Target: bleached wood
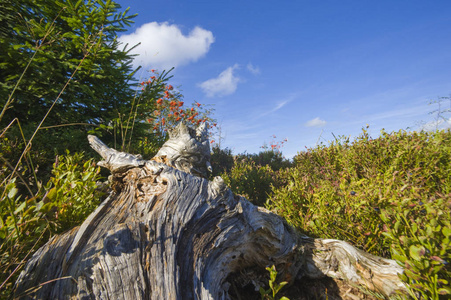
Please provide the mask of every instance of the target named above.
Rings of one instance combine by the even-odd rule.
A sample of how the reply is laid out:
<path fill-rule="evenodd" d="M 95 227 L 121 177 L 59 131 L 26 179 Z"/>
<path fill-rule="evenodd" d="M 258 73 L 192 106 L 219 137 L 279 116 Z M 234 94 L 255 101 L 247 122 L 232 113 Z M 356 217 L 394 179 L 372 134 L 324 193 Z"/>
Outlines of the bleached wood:
<path fill-rule="evenodd" d="M 229 299 L 229 292 L 234 285 L 251 283 L 257 287 L 266 285 L 267 281 L 265 267 L 274 264 L 279 273 L 279 279 L 292 283 L 294 279 L 332 277 L 345 280 L 387 296 L 406 288 L 396 275 L 404 270 L 393 261 L 373 256 L 339 240 L 314 239 L 298 233 L 280 217 L 263 208 L 255 206 L 242 197 L 234 195 L 219 176 L 210 181 L 204 178 L 209 167 L 209 144 L 204 129 L 196 131 L 180 125 L 153 160 L 145 161 L 138 157 L 110 149 L 95 137 L 88 137 L 91 144 L 105 161 L 98 164 L 110 169 L 113 174 L 113 190 L 110 195 L 87 219 L 81 226 L 54 238 L 34 254 L 17 281 L 15 295 L 39 299 Z"/>

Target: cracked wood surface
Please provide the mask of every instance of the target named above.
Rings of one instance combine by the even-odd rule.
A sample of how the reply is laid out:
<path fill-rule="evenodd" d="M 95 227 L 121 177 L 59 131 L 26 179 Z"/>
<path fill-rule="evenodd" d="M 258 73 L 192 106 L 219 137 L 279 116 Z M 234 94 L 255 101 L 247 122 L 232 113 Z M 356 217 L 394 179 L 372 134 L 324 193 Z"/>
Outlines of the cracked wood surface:
<path fill-rule="evenodd" d="M 279 274 L 277 278 L 290 282 L 304 278 L 319 278 L 327 276 L 343 280 L 388 297 L 398 291 L 404 291 L 405 287 L 396 275 L 404 270 L 393 261 L 374 256 L 359 250 L 342 241 L 327 239 L 314 239 L 298 233 L 280 217 L 263 208 L 255 206 L 245 199 L 233 194 L 219 176 L 210 181 L 203 178 L 209 168 L 209 145 L 205 135 L 205 129 L 195 131 L 180 125 L 176 134 L 172 134 L 169 145 L 152 160 L 144 161 L 139 157 L 110 149 L 95 137 L 88 137 L 92 146 L 105 160 L 99 164 L 110 169 L 113 175 L 113 190 L 109 196 L 85 221 L 81 226 L 53 238 L 33 255 L 16 283 L 15 296 L 20 298 L 47 299 L 230 299 L 229 291 L 232 285 L 236 285 L 238 276 L 243 284 L 250 282 L 255 286 L 266 286 L 265 267 L 274 264 Z M 191 150 L 197 148 L 196 157 L 190 158 Z M 208 147 L 208 158 L 204 155 L 206 147 Z"/>

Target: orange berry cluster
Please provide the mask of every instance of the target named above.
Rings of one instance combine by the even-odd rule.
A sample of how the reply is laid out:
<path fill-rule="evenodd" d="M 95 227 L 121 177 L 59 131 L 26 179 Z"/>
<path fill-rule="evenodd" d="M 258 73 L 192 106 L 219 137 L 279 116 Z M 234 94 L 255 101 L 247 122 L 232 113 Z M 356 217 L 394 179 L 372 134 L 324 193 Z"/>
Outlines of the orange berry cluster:
<path fill-rule="evenodd" d="M 184 108 L 184 102 L 179 99 L 183 96 L 176 92 L 175 93 L 172 85 L 165 85 L 160 94 L 159 92 L 159 98 L 155 101 L 156 105 L 151 117 L 147 119 L 147 122 L 153 125 L 153 131 L 158 132 L 166 132 L 170 128 L 174 127 L 178 122 L 183 121 L 196 125 L 213 120 L 208 117 L 206 112 L 201 109 L 203 109 L 202 104 L 195 102 L 191 108 Z M 155 87 L 160 84 L 155 76 L 151 76 L 149 80 L 141 82 L 143 92 L 147 88 Z M 210 128 L 216 127 L 217 123 L 213 123 Z M 155 73 L 155 70 L 151 71 Z"/>

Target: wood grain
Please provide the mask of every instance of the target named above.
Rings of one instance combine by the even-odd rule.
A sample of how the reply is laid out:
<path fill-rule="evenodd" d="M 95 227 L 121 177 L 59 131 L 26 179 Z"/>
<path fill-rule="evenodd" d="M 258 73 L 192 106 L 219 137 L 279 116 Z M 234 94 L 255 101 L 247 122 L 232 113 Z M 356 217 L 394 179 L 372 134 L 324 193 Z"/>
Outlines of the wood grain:
<path fill-rule="evenodd" d="M 278 277 L 291 283 L 302 278 L 319 278 L 327 276 L 344 280 L 388 297 L 406 288 L 396 275 L 404 270 L 393 261 L 376 257 L 355 248 L 343 241 L 315 239 L 298 233 L 280 217 L 263 208 L 255 206 L 242 197 L 233 194 L 219 176 L 210 181 L 204 178 L 209 168 L 209 146 L 204 129 L 196 131 L 181 125 L 153 160 L 145 161 L 138 157 L 111 149 L 94 137 L 88 137 L 93 147 L 105 160 L 99 164 L 111 169 L 114 188 L 109 196 L 86 220 L 81 226 L 54 238 L 36 252 L 27 264 L 16 283 L 15 297 L 25 299 L 229 299 L 229 292 L 239 281 L 243 286 L 250 283 L 257 288 L 267 285 L 267 266 L 274 264 L 279 273 Z"/>

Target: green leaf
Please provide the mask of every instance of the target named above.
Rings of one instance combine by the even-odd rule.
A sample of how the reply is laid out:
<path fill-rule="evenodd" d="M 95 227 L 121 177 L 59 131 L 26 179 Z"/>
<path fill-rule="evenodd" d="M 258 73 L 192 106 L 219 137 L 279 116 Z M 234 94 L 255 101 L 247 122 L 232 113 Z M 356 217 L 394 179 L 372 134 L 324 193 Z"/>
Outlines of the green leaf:
<path fill-rule="evenodd" d="M 278 293 L 280 290 L 282 288 L 287 284 L 289 283 L 285 281 L 280 283 L 276 286 L 275 291 L 275 293 Z"/>
<path fill-rule="evenodd" d="M 394 239 L 393 235 L 389 232 L 382 232 L 382 235 L 392 240 Z"/>
<path fill-rule="evenodd" d="M 17 214 L 23 210 L 26 206 L 26 202 L 24 202 L 26 201 L 22 202 L 20 206 L 16 208 L 16 211 L 15 209 L 14 214 Z"/>
<path fill-rule="evenodd" d="M 15 187 L 15 183 L 12 188 L 9 190 L 8 194 L 8 198 L 13 199 L 14 199 L 17 193 L 18 193 L 18 189 Z"/>
<path fill-rule="evenodd" d="M 35 209 L 36 211 L 40 211 L 43 205 L 44 205 L 44 201 L 41 201 L 37 202 Z"/>
<path fill-rule="evenodd" d="M 441 295 L 450 295 L 451 293 L 451 288 L 449 287 L 445 287 L 443 288 L 439 288 L 438 290 L 438 294 Z"/>
<path fill-rule="evenodd" d="M 20 49 L 25 47 L 25 46 L 21 44 L 16 44 L 18 45 L 13 45 L 13 49 L 16 51 Z"/>
<path fill-rule="evenodd" d="M 383 222 L 387 224 L 389 221 L 389 216 L 387 212 L 387 210 L 386 212 L 385 210 L 381 212 L 380 217 L 381 218 Z"/>
<path fill-rule="evenodd" d="M 394 227 L 394 231 L 397 232 L 399 231 L 399 228 L 401 224 L 401 222 L 399 219 L 397 222 L 396 220 Z"/>
<path fill-rule="evenodd" d="M 409 278 L 417 281 L 421 280 L 421 276 L 407 269 L 405 269 L 404 272 L 405 275 Z"/>
<path fill-rule="evenodd" d="M 451 228 L 446 226 L 445 225 L 442 229 L 442 232 L 445 237 L 451 237 Z"/>
<path fill-rule="evenodd" d="M 43 205 L 40 211 L 46 213 L 48 213 L 53 207 L 57 207 L 56 206 L 55 204 L 50 202 L 51 203 L 47 203 Z"/>
<path fill-rule="evenodd" d="M 83 181 L 87 181 L 92 175 L 91 171 L 90 173 L 89 171 L 88 173 L 84 175 L 82 179 Z"/>
<path fill-rule="evenodd" d="M 402 263 L 404 263 L 407 259 L 406 257 L 401 255 L 393 254 L 392 257 L 392 259 L 396 260 Z"/>
<path fill-rule="evenodd" d="M 426 252 L 424 247 L 422 246 L 417 247 L 416 245 L 411 245 L 409 248 L 409 253 L 412 258 L 418 261 L 421 260 L 422 256 L 424 256 L 425 252 Z"/>
<path fill-rule="evenodd" d="M 47 193 L 44 198 L 43 201 L 45 202 L 50 201 L 52 202 L 56 200 L 57 194 L 57 189 L 55 188 L 51 188 Z"/>

